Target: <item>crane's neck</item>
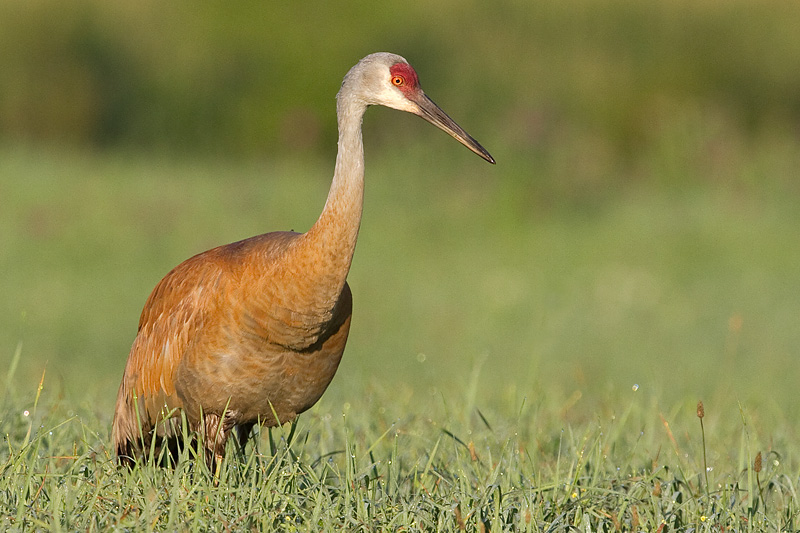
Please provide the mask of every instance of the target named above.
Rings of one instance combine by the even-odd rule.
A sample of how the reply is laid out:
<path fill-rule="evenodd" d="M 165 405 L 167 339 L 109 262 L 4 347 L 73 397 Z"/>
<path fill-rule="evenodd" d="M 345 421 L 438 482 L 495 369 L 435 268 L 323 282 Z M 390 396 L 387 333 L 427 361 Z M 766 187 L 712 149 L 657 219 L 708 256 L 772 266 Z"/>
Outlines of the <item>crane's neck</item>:
<path fill-rule="evenodd" d="M 344 286 L 353 257 L 362 214 L 364 187 L 364 159 L 361 126 L 366 103 L 343 90 L 337 97 L 337 109 L 339 134 L 338 151 L 332 184 L 322 213 L 310 230 L 300 238 L 294 251 L 296 264 L 303 265 L 302 277 L 306 286 L 309 306 L 321 313 L 330 311 L 338 299 Z"/>
<path fill-rule="evenodd" d="M 337 156 L 333 180 L 324 208 L 318 220 L 308 233 L 310 237 L 318 238 L 323 236 L 327 239 L 317 243 L 320 247 L 318 251 L 344 259 L 345 277 L 352 258 L 362 215 L 364 186 L 364 155 L 361 128 L 366 105 L 360 100 L 345 95 L 337 98 L 337 110 L 339 135 Z"/>

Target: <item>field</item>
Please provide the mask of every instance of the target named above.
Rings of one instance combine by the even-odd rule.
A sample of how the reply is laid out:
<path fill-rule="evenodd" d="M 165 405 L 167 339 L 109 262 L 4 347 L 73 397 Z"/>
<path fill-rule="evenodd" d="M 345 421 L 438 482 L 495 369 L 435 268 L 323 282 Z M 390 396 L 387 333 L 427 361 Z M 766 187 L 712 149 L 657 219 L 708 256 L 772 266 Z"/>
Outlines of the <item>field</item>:
<path fill-rule="evenodd" d="M 5 216 L 4 256 L 6 323 L 20 342 L 5 345 L 9 368 L 3 405 L 4 519 L 10 527 L 104 529 L 113 525 L 171 530 L 177 524 L 224 529 L 282 524 L 304 530 L 324 526 L 456 528 L 460 517 L 472 530 L 478 521 L 536 531 L 549 524 L 656 530 L 663 521 L 672 530 L 711 523 L 744 529 L 761 524 L 791 530 L 797 509 L 793 488 L 798 476 L 794 350 L 797 334 L 797 210 L 789 191 L 731 190 L 703 184 L 678 193 L 653 188 L 620 191 L 617 199 L 578 210 L 528 211 L 519 198 L 536 190 L 536 176 L 520 191 L 502 182 L 514 169 L 494 170 L 462 150 L 443 158 L 444 176 L 426 177 L 423 147 L 401 183 L 392 173 L 403 154 L 376 156 L 371 163 L 365 218 L 351 280 L 356 300 L 352 337 L 338 376 L 320 403 L 300 420 L 289 448 L 275 430 L 276 454 L 263 438 L 248 463 L 231 463 L 219 487 L 186 465 L 174 471 L 142 470 L 130 475 L 113 468 L 107 443 L 114 394 L 142 301 L 161 274 L 183 258 L 211 245 L 244 237 L 250 228 L 307 227 L 325 196 L 325 164 L 180 164 L 126 156 L 82 157 L 22 152 L 5 153 L 2 175 L 17 203 Z M 696 401 L 704 400 L 708 488 Z M 759 451 L 764 469 L 758 474 L 751 469 Z M 429 143 L 451 144 L 445 136 L 431 136 Z"/>
<path fill-rule="evenodd" d="M 90 94 L 99 100 L 68 108 L 45 128 L 37 107 L 0 90 L 0 427 L 0 530 L 119 530 L 682 531 L 793 531 L 799 528 L 800 436 L 797 431 L 800 333 L 800 133 L 800 105 L 794 92 L 800 37 L 786 29 L 797 10 L 776 2 L 772 11 L 707 1 L 643 11 L 635 2 L 618 1 L 567 8 L 544 1 L 536 12 L 508 2 L 502 15 L 473 5 L 454 22 L 438 10 L 422 21 L 416 37 L 435 27 L 440 36 L 424 45 L 399 32 L 380 42 L 378 30 L 362 37 L 370 51 L 393 46 L 416 64 L 426 91 L 497 158 L 497 166 L 488 165 L 418 119 L 385 109 L 370 109 L 364 122 L 368 180 L 364 216 L 350 281 L 354 296 L 353 326 L 343 361 L 329 391 L 293 426 L 264 430 L 242 458 L 232 446 L 218 481 L 186 455 L 173 470 L 144 466 L 131 472 L 116 468 L 108 441 L 114 398 L 142 305 L 155 283 L 179 261 L 213 246 L 277 229 L 306 230 L 324 204 L 333 166 L 335 136 L 332 94 L 363 45 L 350 36 L 331 50 L 323 82 L 312 84 L 308 69 L 289 70 L 290 57 L 315 58 L 303 47 L 241 55 L 258 40 L 258 24 L 244 14 L 218 23 L 215 11 L 175 31 L 188 40 L 210 35 L 180 52 L 186 66 L 168 92 L 151 84 L 170 67 L 141 68 L 164 55 L 157 38 L 134 50 L 112 31 L 111 15 L 89 1 L 59 18 L 37 3 L 11 2 L 0 9 L 22 12 L 18 29 L 2 21 L 4 40 L 40 23 L 97 62 L 118 53 L 140 67 L 124 84 L 129 115 L 110 123 L 120 101 L 101 106 L 103 90 L 41 93 L 46 100 Z M 253 116 L 215 107 L 229 98 L 244 106 L 269 79 L 261 74 L 233 86 L 217 79 L 189 99 L 198 72 L 212 72 L 233 56 L 247 65 L 274 65 L 282 75 L 262 98 L 276 107 Z M 59 78 L 67 88 L 91 87 L 121 74 L 112 68 L 81 86 L 88 71 L 65 60 Z M 472 56 L 452 44 L 459 25 L 482 19 L 487 28 L 470 36 L 483 53 Z M 132 35 L 146 35 L 145 22 L 158 18 L 152 2 L 130 10 Z M 509 72 L 495 58 L 516 45 L 529 61 Z M 165 124 L 138 122 L 152 102 L 159 114 L 180 107 Z M 494 78 L 459 86 L 460 73 L 484 66 Z M 1 72 L 40 72 L 0 55 Z M 719 37 L 737 31 L 759 43 L 751 56 L 747 44 Z M 26 66 L 48 55 L 46 44 L 25 51 Z M 326 35 L 325 12 L 302 24 Z M 300 119 L 303 135 L 286 134 L 286 117 Z M 694 27 L 680 25 L 682 8 L 692 9 Z M 189 8 L 177 3 L 166 19 L 180 18 Z M 568 20 L 564 35 L 547 29 Z M 225 27 L 243 21 L 241 33 Z"/>

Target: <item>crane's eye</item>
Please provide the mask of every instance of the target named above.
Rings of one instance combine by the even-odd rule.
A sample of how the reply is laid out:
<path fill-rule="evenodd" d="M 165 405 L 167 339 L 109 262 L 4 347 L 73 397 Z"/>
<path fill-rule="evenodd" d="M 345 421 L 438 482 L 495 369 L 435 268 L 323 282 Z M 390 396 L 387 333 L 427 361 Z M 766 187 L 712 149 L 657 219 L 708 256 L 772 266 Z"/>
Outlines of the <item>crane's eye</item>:
<path fill-rule="evenodd" d="M 392 79 L 393 86 L 394 85 L 399 87 L 404 85 L 405 81 L 403 77 L 401 76 L 394 76 Z"/>

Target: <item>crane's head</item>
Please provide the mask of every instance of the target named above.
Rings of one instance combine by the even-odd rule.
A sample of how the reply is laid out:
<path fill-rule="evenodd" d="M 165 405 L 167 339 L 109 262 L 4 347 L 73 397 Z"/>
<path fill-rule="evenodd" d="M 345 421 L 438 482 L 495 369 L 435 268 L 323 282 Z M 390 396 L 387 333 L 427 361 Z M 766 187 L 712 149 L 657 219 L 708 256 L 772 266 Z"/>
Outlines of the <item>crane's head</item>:
<path fill-rule="evenodd" d="M 422 91 L 417 74 L 404 58 L 396 54 L 384 53 L 376 53 L 365 57 L 351 69 L 343 81 L 341 95 L 346 92 L 358 98 L 367 105 L 381 105 L 415 114 L 446 132 L 487 161 L 494 164 L 494 159 L 479 143 L 468 134 Z"/>

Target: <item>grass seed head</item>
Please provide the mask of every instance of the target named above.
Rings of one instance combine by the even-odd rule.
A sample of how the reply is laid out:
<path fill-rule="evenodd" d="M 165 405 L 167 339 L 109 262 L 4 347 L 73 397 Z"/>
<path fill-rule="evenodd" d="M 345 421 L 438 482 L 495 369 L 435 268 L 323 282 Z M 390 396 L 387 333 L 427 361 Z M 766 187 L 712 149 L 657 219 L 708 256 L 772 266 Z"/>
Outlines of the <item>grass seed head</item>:
<path fill-rule="evenodd" d="M 652 492 L 653 496 L 657 497 L 661 496 L 662 490 L 661 484 L 657 479 L 654 483 L 654 486 Z"/>
<path fill-rule="evenodd" d="M 697 406 L 697 417 L 701 419 L 705 418 L 704 417 L 704 406 L 702 400 L 699 400 Z"/>
<path fill-rule="evenodd" d="M 634 504 L 634 506 L 631 506 L 631 523 L 632 529 L 636 530 L 637 529 L 639 528 L 640 520 L 637 508 Z"/>
<path fill-rule="evenodd" d="M 454 511 L 456 521 L 458 529 L 461 531 L 465 531 L 466 529 L 466 525 L 463 519 L 460 508 L 460 505 L 457 505 Z"/>
<path fill-rule="evenodd" d="M 478 458 L 473 440 L 468 443 L 468 448 L 470 455 L 471 460 L 474 462 L 478 460 Z"/>
<path fill-rule="evenodd" d="M 756 456 L 754 462 L 754 470 L 757 474 L 758 473 L 762 470 L 762 455 L 760 451 L 759 451 Z"/>

